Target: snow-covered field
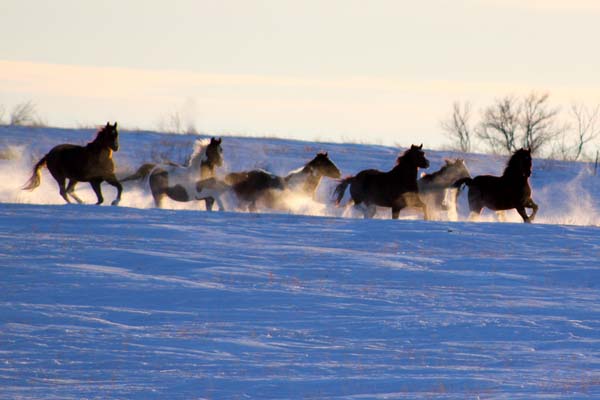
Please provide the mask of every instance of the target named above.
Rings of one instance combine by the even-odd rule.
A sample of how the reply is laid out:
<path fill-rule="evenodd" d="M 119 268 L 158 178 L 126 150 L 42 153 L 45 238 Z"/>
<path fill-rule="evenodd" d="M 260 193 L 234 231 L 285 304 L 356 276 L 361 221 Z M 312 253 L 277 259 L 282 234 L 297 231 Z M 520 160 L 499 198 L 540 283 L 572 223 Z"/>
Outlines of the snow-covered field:
<path fill-rule="evenodd" d="M 532 184 L 540 211 L 534 225 L 523 224 L 515 213 L 508 213 L 508 223 L 497 223 L 489 212 L 482 222 L 422 221 L 419 213 L 403 212 L 399 221 L 389 220 L 388 211 L 366 221 L 327 203 L 333 181 L 322 182 L 317 202 L 295 201 L 289 213 L 204 212 L 198 203 L 168 204 L 169 209 L 154 209 L 148 192 L 137 185 L 126 186 L 121 206 L 65 205 L 46 169 L 41 187 L 30 193 L 18 190 L 30 175 L 32 163 L 57 143 L 85 143 L 93 139 L 94 131 L 0 127 L 0 399 L 101 399 L 372 398 L 540 399 L 600 397 L 600 215 L 600 178 L 585 164 L 535 160 Z M 345 176 L 366 168 L 390 169 L 400 149 L 370 145 L 310 143 L 286 140 L 224 137 L 225 172 L 261 167 L 282 175 L 311 159 L 318 150 L 326 150 Z M 165 158 L 183 162 L 195 137 L 121 132 L 121 150 L 114 156 L 121 177 L 143 162 Z M 470 154 L 464 156 L 472 174 L 501 174 L 506 157 Z M 453 153 L 426 151 L 433 172 Z M 90 203 L 95 199 L 87 184 L 79 184 L 78 193 Z M 102 185 L 108 204 L 116 192 L 109 186 Z M 458 207 L 463 220 L 467 213 L 464 194 Z"/>

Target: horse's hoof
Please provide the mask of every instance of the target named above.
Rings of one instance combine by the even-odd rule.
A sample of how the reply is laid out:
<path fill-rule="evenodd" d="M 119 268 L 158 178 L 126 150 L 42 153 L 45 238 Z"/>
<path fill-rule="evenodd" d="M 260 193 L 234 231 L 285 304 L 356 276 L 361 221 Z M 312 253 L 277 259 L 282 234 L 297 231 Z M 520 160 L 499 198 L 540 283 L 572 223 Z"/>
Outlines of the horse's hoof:
<path fill-rule="evenodd" d="M 113 206 L 118 206 L 120 201 L 121 200 L 115 200 L 110 204 Z"/>

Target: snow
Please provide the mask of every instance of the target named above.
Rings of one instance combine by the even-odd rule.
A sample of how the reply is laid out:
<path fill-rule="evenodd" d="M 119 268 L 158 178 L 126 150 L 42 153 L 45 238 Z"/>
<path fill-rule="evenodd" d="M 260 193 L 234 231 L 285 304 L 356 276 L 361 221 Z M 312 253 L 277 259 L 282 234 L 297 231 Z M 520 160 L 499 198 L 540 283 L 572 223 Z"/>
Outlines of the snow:
<path fill-rule="evenodd" d="M 374 220 L 363 220 L 328 204 L 328 193 L 334 182 L 327 180 L 321 185 L 317 202 L 301 202 L 292 212 L 204 212 L 202 203 L 168 203 L 168 209 L 156 209 L 144 187 L 126 185 L 121 206 L 64 205 L 50 175 L 44 170 L 41 187 L 30 193 L 18 189 L 28 178 L 34 161 L 59 142 L 84 143 L 94 137 L 91 131 L 0 127 L 2 154 L 12 154 L 0 161 L 0 308 L 0 399 L 58 399 L 213 399 L 217 398 L 470 399 L 600 398 L 600 245 L 598 207 L 600 181 L 585 164 L 535 160 L 532 184 L 540 212 L 534 225 L 522 224 L 515 212 L 507 215 L 509 222 L 499 223 L 488 213 L 482 222 L 467 222 L 465 203 L 459 203 L 461 222 L 423 221 L 418 213 L 406 212 L 395 222 L 384 209 Z M 225 171 L 262 167 L 281 175 L 296 168 L 324 149 L 346 176 L 367 168 L 389 169 L 399 150 L 390 147 L 350 144 L 313 143 L 265 138 L 224 137 Z M 159 154 L 183 162 L 195 137 L 121 132 L 121 148 L 114 156 L 121 177 Z M 500 173 L 506 158 L 471 153 L 464 158 L 472 174 Z M 433 172 L 453 153 L 426 151 Z M 77 190 L 90 203 L 95 197 L 84 183 Z M 112 187 L 102 185 L 107 203 L 116 195 Z"/>

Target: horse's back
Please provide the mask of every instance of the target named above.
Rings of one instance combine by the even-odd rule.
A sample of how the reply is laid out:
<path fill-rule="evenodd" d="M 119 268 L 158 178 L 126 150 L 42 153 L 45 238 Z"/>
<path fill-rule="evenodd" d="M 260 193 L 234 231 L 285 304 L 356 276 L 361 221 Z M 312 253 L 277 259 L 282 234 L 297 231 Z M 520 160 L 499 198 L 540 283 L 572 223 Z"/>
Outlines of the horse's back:
<path fill-rule="evenodd" d="M 469 187 L 469 203 L 477 207 L 484 206 L 493 210 L 507 210 L 515 208 L 524 203 L 531 195 L 531 189 L 526 179 L 516 182 L 505 177 L 501 177 L 489 175 L 483 175 L 474 177 Z"/>
<path fill-rule="evenodd" d="M 60 144 L 51 149 L 46 156 L 47 166 L 52 175 L 64 175 L 67 177 L 78 175 L 84 161 L 82 155 L 83 147 L 78 145 L 70 144 Z"/>
<path fill-rule="evenodd" d="M 87 147 L 71 144 L 62 144 L 54 147 L 50 151 L 46 156 L 47 166 L 53 176 L 61 176 L 83 182 L 98 179 L 102 179 L 114 175 L 114 164 L 112 160 L 112 150 L 108 149 L 100 149 L 96 152 L 90 151 Z"/>

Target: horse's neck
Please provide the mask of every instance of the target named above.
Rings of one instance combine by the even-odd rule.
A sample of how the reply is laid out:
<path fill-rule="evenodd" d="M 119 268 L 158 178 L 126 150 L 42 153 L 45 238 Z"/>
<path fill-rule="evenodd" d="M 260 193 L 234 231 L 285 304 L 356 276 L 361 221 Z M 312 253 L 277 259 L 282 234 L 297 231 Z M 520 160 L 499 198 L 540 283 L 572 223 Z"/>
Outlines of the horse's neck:
<path fill-rule="evenodd" d="M 504 178 L 510 180 L 520 180 L 527 181 L 528 179 L 523 173 L 520 169 L 512 168 L 506 168 L 502 176 L 502 178 Z"/>
<path fill-rule="evenodd" d="M 449 168 L 446 168 L 433 174 L 432 183 L 437 185 L 444 186 L 454 183 L 458 179 L 463 177 L 455 171 Z"/>
<path fill-rule="evenodd" d="M 389 172 L 394 178 L 394 180 L 400 180 L 403 184 L 407 185 L 411 189 L 416 189 L 417 185 L 417 179 L 418 167 L 411 165 L 406 164 L 401 162 L 394 168 Z"/>
<path fill-rule="evenodd" d="M 313 168 L 305 166 L 302 169 L 294 171 L 288 174 L 284 179 L 285 182 L 292 190 L 301 189 L 306 192 L 314 192 L 320 181 L 321 175 Z"/>
<path fill-rule="evenodd" d="M 402 176 L 407 178 L 408 179 L 413 179 L 413 177 L 416 181 L 418 171 L 418 167 L 414 165 L 412 165 L 405 163 L 401 162 L 393 168 L 390 172 L 397 176 Z"/>
<path fill-rule="evenodd" d="M 215 173 L 215 166 L 210 163 L 207 161 L 202 161 L 200 167 L 200 173 L 201 179 L 205 179 L 209 178 L 214 177 Z"/>
<path fill-rule="evenodd" d="M 109 150 L 109 148 L 99 143 L 99 142 L 95 140 L 86 144 L 85 149 L 86 149 L 93 152 L 100 152 L 102 149 L 107 148 L 105 149 Z"/>

